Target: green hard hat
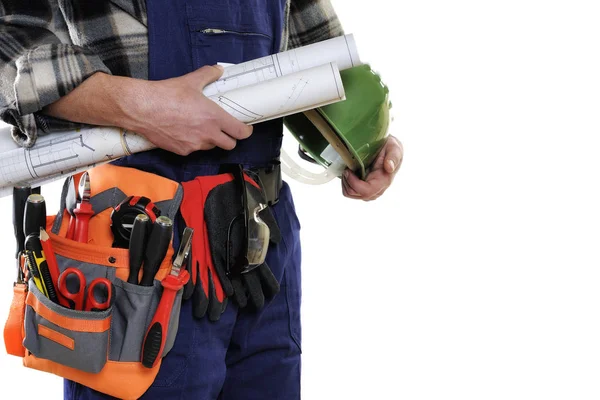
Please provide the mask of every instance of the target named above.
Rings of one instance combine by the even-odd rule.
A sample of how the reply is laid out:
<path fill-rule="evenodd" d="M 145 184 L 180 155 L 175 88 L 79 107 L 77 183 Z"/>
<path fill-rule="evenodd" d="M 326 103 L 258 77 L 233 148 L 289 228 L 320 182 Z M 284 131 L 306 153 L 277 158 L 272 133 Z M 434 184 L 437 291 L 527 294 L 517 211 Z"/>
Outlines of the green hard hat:
<path fill-rule="evenodd" d="M 289 116 L 284 119 L 286 126 L 300 144 L 300 151 L 317 163 L 327 168 L 332 162 L 332 154 L 337 153 L 347 167 L 354 171 L 362 179 L 366 178 L 367 170 L 385 143 L 390 121 L 390 111 L 389 90 L 369 65 L 367 64 L 340 71 L 345 91 L 346 100 Z"/>

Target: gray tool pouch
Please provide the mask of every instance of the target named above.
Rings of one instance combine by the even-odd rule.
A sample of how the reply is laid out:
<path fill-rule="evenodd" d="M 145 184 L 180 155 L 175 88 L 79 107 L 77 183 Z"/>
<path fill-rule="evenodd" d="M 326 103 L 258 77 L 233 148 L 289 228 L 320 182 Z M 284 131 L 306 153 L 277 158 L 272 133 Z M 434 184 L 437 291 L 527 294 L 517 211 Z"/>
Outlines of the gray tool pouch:
<path fill-rule="evenodd" d="M 69 309 L 53 302 L 43 295 L 31 280 L 29 285 L 30 295 L 36 297 L 27 302 L 25 317 L 25 334 L 24 345 L 26 349 L 38 358 L 47 359 L 72 368 L 91 373 L 99 373 L 107 362 L 106 356 L 109 342 L 110 321 L 112 313 L 112 308 L 99 312 L 88 312 Z"/>
<path fill-rule="evenodd" d="M 154 285 L 146 287 L 128 283 L 116 277 L 115 269 L 101 265 L 76 260 L 60 254 L 56 254 L 58 267 L 61 273 L 68 267 L 75 267 L 84 273 L 87 283 L 96 278 L 107 278 L 114 284 L 114 301 L 109 309 L 102 311 L 83 311 L 70 309 L 53 302 L 41 293 L 30 279 L 24 324 L 25 332 L 24 347 L 37 358 L 49 360 L 84 372 L 97 373 L 101 371 L 108 360 L 129 363 L 141 361 L 141 351 L 146 332 L 158 306 L 163 289 L 159 280 L 154 280 Z M 172 347 L 177 333 L 183 288 L 178 293 L 171 312 L 168 335 L 162 356 L 166 355 Z"/>

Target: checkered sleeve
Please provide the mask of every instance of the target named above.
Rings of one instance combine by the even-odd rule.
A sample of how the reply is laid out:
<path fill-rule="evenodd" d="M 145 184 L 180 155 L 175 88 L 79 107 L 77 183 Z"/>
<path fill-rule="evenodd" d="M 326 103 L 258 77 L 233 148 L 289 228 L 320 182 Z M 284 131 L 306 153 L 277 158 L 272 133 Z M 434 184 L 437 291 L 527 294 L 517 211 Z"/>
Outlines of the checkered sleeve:
<path fill-rule="evenodd" d="M 71 123 L 50 118 L 38 111 L 67 94 L 94 73 L 100 71 L 111 73 L 99 57 L 71 43 L 66 24 L 55 0 L 37 0 L 33 1 L 11 0 L 0 0 L 0 118 L 13 126 L 12 133 L 14 139 L 21 145 L 27 147 L 32 146 L 39 134 L 69 127 Z"/>
<path fill-rule="evenodd" d="M 290 49 L 310 44 L 339 36 L 344 34 L 342 26 L 330 1 L 331 0 L 291 0 L 287 30 L 287 48 Z"/>

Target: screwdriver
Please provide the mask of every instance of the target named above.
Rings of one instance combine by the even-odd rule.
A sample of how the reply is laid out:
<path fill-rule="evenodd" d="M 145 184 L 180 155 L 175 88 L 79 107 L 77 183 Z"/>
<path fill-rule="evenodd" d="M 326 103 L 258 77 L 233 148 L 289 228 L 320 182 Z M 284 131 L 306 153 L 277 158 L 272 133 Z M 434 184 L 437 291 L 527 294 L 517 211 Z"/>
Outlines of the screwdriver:
<path fill-rule="evenodd" d="M 17 186 L 13 188 L 13 220 L 14 232 L 17 243 L 17 259 L 24 249 L 25 234 L 24 233 L 24 215 L 27 199 L 31 193 L 31 187 L 27 186 Z"/>
<path fill-rule="evenodd" d="M 173 224 L 171 219 L 165 216 L 160 216 L 154 222 L 147 246 L 146 253 L 144 258 L 143 273 L 142 279 L 140 283 L 141 286 L 152 286 L 153 284 L 154 278 L 165 256 L 172 237 L 173 228 Z"/>
<path fill-rule="evenodd" d="M 143 262 L 146 246 L 148 233 L 149 233 L 152 226 L 150 219 L 146 214 L 138 214 L 134 221 L 129 243 L 129 265 L 130 271 L 128 279 L 129 283 L 137 285 L 138 283 L 139 271 Z"/>
<path fill-rule="evenodd" d="M 94 214 L 90 201 L 91 193 L 91 188 L 89 175 L 86 171 L 80 178 L 79 187 L 79 192 L 81 201 L 73 211 L 76 217 L 75 230 L 74 238 L 77 242 L 84 243 L 88 243 L 88 232 L 89 220 Z"/>
<path fill-rule="evenodd" d="M 27 186 L 15 186 L 13 189 L 13 221 L 14 233 L 17 244 L 16 261 L 17 259 L 17 282 L 20 283 L 23 281 L 23 272 L 21 268 L 21 255 L 23 254 L 25 237 L 24 230 L 24 216 L 25 208 L 28 196 L 31 194 L 31 187 Z"/>
<path fill-rule="evenodd" d="M 39 194 L 32 194 L 28 196 L 24 212 L 23 230 L 25 237 L 32 234 L 39 235 L 40 227 L 46 227 L 46 205 L 44 197 Z"/>

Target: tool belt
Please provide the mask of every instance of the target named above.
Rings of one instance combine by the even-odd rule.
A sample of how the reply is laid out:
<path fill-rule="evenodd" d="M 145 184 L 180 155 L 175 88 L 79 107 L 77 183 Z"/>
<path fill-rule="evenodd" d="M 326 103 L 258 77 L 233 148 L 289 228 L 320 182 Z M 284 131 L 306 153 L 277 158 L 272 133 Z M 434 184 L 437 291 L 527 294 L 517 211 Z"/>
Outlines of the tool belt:
<path fill-rule="evenodd" d="M 155 349 L 156 361 L 146 363 L 145 340 L 152 330 L 157 315 L 166 313 L 161 305 L 172 276 L 174 250 L 172 238 L 150 286 L 142 286 L 131 282 L 129 249 L 119 245 L 119 230 L 114 221 L 116 213 L 126 213 L 122 207 L 128 207 L 175 221 L 183 199 L 183 185 L 168 179 L 135 169 L 106 164 L 87 171 L 91 194 L 89 201 L 93 215 L 89 219 L 85 243 L 73 240 L 73 220 L 74 188 L 82 174 L 67 179 L 63 189 L 59 213 L 46 219 L 46 228 L 60 275 L 72 269 L 80 271 L 85 282 L 89 283 L 99 279 L 107 279 L 113 290 L 109 308 L 98 311 L 88 311 L 66 307 L 66 302 L 54 302 L 39 288 L 34 279 L 15 282 L 14 295 L 4 333 L 7 353 L 23 358 L 26 367 L 48 372 L 79 383 L 98 391 L 121 399 L 137 399 L 152 385 L 160 368 L 160 361 L 172 348 L 176 336 L 184 288 L 176 291 L 167 311 L 169 318 L 163 345 Z M 276 204 L 282 183 L 279 164 L 276 160 L 270 167 L 253 170 L 264 190 L 266 201 L 270 204 Z M 29 275 L 23 257 L 19 260 L 22 275 Z M 153 246 L 149 242 L 146 254 Z"/>
<path fill-rule="evenodd" d="M 82 272 L 87 283 L 97 278 L 106 278 L 113 284 L 112 305 L 103 311 L 85 311 L 67 308 L 52 301 L 41 292 L 32 279 L 27 283 L 15 283 L 14 296 L 4 334 L 8 354 L 23 357 L 23 363 L 27 367 L 51 373 L 78 382 L 95 390 L 123 399 L 137 399 L 150 387 L 160 369 L 160 360 L 150 369 L 141 363 L 144 338 L 159 304 L 163 290 L 160 282 L 169 274 L 174 251 L 171 243 L 150 287 L 128 283 L 129 267 L 129 250 L 124 248 L 114 248 L 110 217 L 113 210 L 123 199 L 130 195 L 143 196 L 152 199 L 162 215 L 174 219 L 182 198 L 181 185 L 170 180 L 140 171 L 106 164 L 88 171 L 91 184 L 91 201 L 95 213 L 89 222 L 89 237 L 87 243 L 80 243 L 66 238 L 70 217 L 65 203 L 70 191 L 67 182 L 63 191 L 60 211 L 57 215 L 48 217 L 46 227 L 60 272 L 72 267 Z M 164 357 L 172 347 L 177 332 L 183 288 L 177 294 L 170 312 L 166 341 L 160 358 Z"/>

